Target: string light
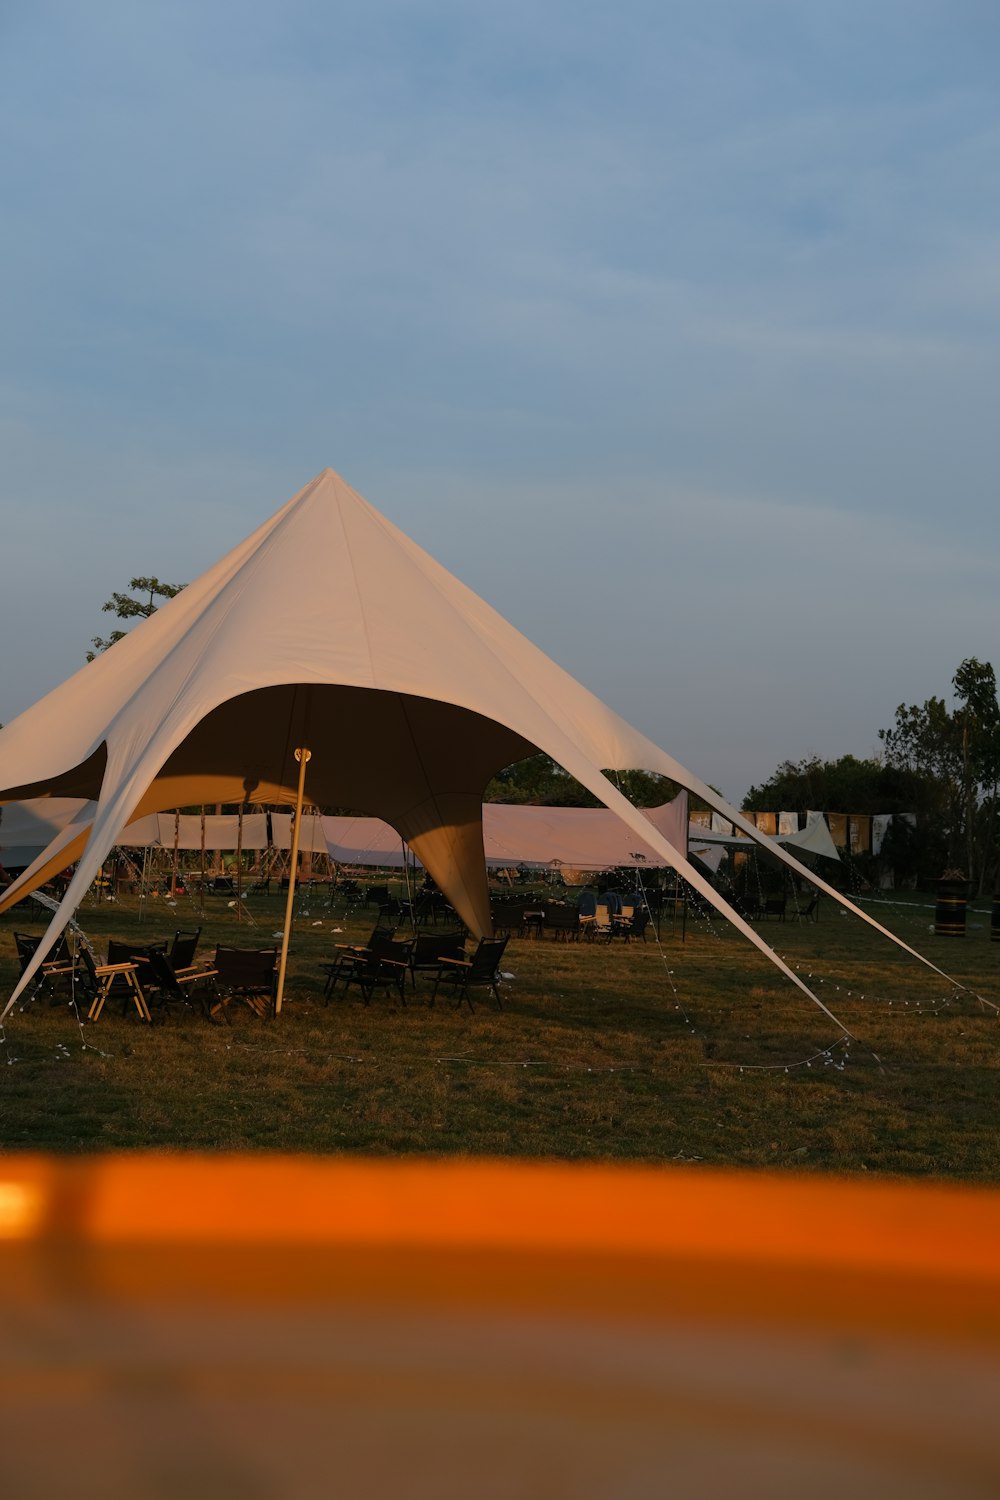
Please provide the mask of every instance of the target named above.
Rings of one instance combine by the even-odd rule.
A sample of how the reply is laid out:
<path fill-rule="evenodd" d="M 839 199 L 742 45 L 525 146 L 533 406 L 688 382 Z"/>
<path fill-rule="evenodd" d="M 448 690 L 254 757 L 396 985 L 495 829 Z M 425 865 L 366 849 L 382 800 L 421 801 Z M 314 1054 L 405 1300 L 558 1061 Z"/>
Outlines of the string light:
<path fill-rule="evenodd" d="M 842 1072 L 848 1059 L 851 1035 L 846 1032 L 828 1047 L 820 1050 L 809 1057 L 787 1064 L 745 1064 L 740 1067 L 740 1072 L 745 1067 L 750 1071 L 771 1071 L 783 1068 L 785 1073 L 805 1067 L 810 1069 L 813 1063 L 822 1059 L 825 1065 L 835 1067 Z M 699 1035 L 697 1028 L 681 1003 L 677 988 L 673 981 L 673 975 L 657 931 L 656 936 L 657 949 L 670 984 L 676 1009 L 681 1013 L 692 1035 Z M 704 913 L 706 927 L 711 937 L 717 941 L 722 942 L 720 934 L 716 931 L 714 910 L 707 908 Z M 758 887 L 758 895 L 763 905 L 763 889 L 760 878 L 759 861 L 754 857 L 753 865 Z M 644 905 L 648 908 L 641 869 L 636 865 L 637 881 Z M 702 1066 L 719 1068 L 740 1066 L 709 1059 Z M 842 1048 L 842 1055 L 838 1063 L 835 1056 Z M 872 1052 L 875 1061 L 881 1067 L 880 1059 Z M 787 957 L 779 954 L 783 962 L 789 963 Z"/>
<path fill-rule="evenodd" d="M 697 1029 L 692 1019 L 682 1004 L 677 987 L 674 981 L 674 971 L 669 966 L 669 962 L 661 941 L 658 927 L 653 927 L 658 955 L 672 993 L 675 1010 L 679 1012 L 692 1035 L 698 1035 Z M 642 877 L 641 869 L 636 865 L 636 878 L 644 909 L 648 912 L 649 906 Z"/>

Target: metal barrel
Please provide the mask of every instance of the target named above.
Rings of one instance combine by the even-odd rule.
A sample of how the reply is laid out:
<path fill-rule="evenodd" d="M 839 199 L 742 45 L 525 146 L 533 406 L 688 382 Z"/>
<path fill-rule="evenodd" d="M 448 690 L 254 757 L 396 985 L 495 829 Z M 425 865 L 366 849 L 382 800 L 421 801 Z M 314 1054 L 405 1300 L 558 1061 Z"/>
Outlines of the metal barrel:
<path fill-rule="evenodd" d="M 964 884 L 942 882 L 939 886 L 935 911 L 934 931 L 937 935 L 965 937 L 966 930 L 967 886 Z"/>

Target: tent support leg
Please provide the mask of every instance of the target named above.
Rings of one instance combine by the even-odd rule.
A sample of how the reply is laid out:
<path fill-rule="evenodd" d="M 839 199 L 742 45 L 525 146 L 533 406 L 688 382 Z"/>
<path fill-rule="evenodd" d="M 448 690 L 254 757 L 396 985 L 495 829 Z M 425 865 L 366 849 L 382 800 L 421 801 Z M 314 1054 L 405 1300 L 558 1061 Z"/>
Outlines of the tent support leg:
<path fill-rule="evenodd" d="M 311 757 L 311 751 L 303 747 L 295 749 L 295 757 L 299 762 L 299 774 L 289 873 L 289 886 L 274 1008 L 275 1015 L 280 1014 L 282 1004 L 289 942 L 294 906 L 295 882 L 297 867 L 306 766 Z"/>

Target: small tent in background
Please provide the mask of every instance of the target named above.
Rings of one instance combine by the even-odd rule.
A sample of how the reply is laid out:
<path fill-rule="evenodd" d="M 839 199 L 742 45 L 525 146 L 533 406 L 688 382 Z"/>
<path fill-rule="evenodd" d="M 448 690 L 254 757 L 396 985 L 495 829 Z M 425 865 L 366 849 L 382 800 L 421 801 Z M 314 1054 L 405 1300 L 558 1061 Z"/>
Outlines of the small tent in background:
<path fill-rule="evenodd" d="M 189 804 L 254 800 L 294 801 L 307 786 L 310 803 L 349 805 L 384 819 L 407 842 L 476 936 L 491 930 L 482 823 L 482 795 L 490 776 L 518 759 L 543 751 L 597 796 L 632 834 L 662 857 L 816 1003 L 821 1003 L 685 857 L 602 773 L 602 768 L 640 768 L 672 778 L 761 843 L 763 836 L 714 792 L 599 701 L 327 468 L 243 542 L 146 621 L 0 731 L 0 803 L 48 795 L 95 800 L 93 822 L 60 845 L 59 861 L 79 860 L 60 907 L 8 1009 L 89 887 L 124 825 L 147 814 Z M 0 900 L 1 911 L 45 878 L 46 856 Z M 784 850 L 774 849 L 789 867 L 843 901 Z"/>

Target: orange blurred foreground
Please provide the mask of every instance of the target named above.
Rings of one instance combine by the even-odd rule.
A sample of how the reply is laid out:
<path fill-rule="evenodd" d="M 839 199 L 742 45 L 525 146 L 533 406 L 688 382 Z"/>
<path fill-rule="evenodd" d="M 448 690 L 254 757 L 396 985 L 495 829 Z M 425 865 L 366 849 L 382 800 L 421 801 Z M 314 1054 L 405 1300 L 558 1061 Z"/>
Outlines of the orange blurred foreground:
<path fill-rule="evenodd" d="M 44 1495 L 70 1480 L 77 1495 L 473 1496 L 824 1495 L 993 1496 L 1000 1492 L 1000 1448 L 992 1417 L 1000 1348 L 1000 1193 L 962 1188 L 698 1170 L 532 1164 L 137 1155 L 76 1160 L 8 1156 L 0 1165 L 1 1350 L 4 1473 L 11 1495 Z"/>

